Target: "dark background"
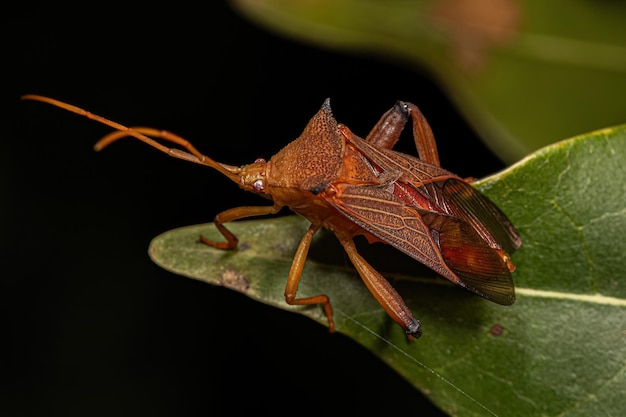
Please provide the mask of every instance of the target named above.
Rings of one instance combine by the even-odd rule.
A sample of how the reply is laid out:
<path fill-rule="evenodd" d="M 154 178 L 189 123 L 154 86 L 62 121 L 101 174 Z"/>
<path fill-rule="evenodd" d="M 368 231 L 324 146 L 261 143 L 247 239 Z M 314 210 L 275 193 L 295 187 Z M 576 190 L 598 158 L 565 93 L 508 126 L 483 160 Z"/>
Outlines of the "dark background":
<path fill-rule="evenodd" d="M 129 139 L 97 154 L 91 147 L 109 128 L 41 103 L 19 101 L 22 93 L 50 95 L 126 124 L 154 126 L 179 133 L 216 160 L 235 165 L 269 157 L 298 135 L 326 97 L 330 97 L 336 118 L 362 137 L 397 99 L 415 102 L 427 117 L 439 141 L 442 165 L 462 176 L 484 176 L 503 166 L 485 149 L 429 75 L 405 63 L 368 55 L 325 50 L 272 34 L 240 16 L 225 3 L 152 5 L 142 12 L 91 3 L 83 10 L 50 2 L 44 5 L 22 4 L 18 10 L 0 17 L 3 61 L 0 169 L 2 197 L 0 232 L 2 274 L 0 296 L 2 358 L 0 362 L 0 415 L 138 416 L 238 415 L 244 413 L 283 415 L 321 415 L 338 412 L 396 415 L 438 415 L 437 411 L 408 383 L 358 344 L 306 318 L 259 304 L 237 293 L 170 274 L 153 264 L 146 255 L 150 239 L 171 228 L 211 221 L 216 213 L 233 206 L 267 204 L 208 169 L 172 159 Z M 401 151 L 416 153 L 408 138 L 397 145 Z"/>

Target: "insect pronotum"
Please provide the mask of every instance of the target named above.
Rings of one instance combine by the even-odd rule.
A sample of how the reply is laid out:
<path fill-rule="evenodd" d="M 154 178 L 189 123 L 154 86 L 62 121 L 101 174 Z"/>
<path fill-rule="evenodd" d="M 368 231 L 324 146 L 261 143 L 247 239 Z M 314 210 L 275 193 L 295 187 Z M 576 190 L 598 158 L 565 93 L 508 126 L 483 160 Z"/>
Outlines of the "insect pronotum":
<path fill-rule="evenodd" d="M 226 241 L 214 241 L 201 237 L 201 243 L 220 249 L 236 249 L 239 240 L 223 224 L 239 219 L 276 213 L 285 206 L 308 219 L 311 224 L 298 245 L 287 280 L 284 296 L 287 303 L 293 305 L 322 305 L 332 332 L 335 328 L 330 300 L 326 294 L 298 298 L 297 290 L 312 239 L 320 228 L 330 229 L 335 234 L 366 286 L 391 318 L 410 336 L 418 337 L 422 334 L 421 326 L 392 285 L 358 253 L 353 238 L 361 234 L 370 242 L 384 242 L 426 265 L 445 278 L 493 302 L 509 306 L 515 299 L 511 273 L 515 270 L 508 254 L 521 246 L 520 237 L 512 224 L 499 208 L 465 180 L 440 167 L 434 135 L 424 116 L 414 104 L 399 101 L 384 114 L 364 140 L 333 118 L 328 98 L 297 139 L 287 145 L 269 160 L 259 159 L 250 164 L 236 167 L 217 162 L 200 152 L 184 138 L 169 132 L 146 127 L 130 128 L 77 107 L 51 98 L 26 94 L 23 99 L 42 101 L 97 121 L 116 129 L 96 143 L 95 149 L 99 150 L 124 137 L 131 136 L 173 157 L 214 168 L 244 189 L 273 200 L 273 205 L 231 208 L 216 215 L 214 222 Z M 391 150 L 410 119 L 419 158 Z M 153 138 L 173 143 L 183 149 L 167 147 Z"/>

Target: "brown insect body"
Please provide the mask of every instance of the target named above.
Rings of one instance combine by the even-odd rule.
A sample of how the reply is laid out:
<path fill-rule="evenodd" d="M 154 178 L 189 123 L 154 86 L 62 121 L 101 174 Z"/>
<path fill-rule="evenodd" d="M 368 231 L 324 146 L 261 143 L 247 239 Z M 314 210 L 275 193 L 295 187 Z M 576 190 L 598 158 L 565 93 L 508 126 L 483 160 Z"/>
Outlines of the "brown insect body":
<path fill-rule="evenodd" d="M 439 167 L 439 162 L 434 137 L 425 119 L 414 104 L 399 102 L 383 116 L 366 139 L 362 139 L 334 119 L 328 99 L 298 138 L 286 146 L 268 161 L 259 159 L 252 164 L 236 167 L 218 163 L 199 152 L 186 140 L 171 133 L 150 128 L 128 128 L 73 106 L 44 97 L 30 95 L 23 98 L 47 102 L 109 125 L 118 130 L 102 138 L 95 146 L 98 150 L 125 136 L 132 136 L 172 156 L 215 168 L 245 189 L 270 198 L 275 203 L 271 206 L 232 208 L 215 216 L 215 225 L 226 238 L 226 242 L 214 242 L 201 237 L 201 242 L 218 248 L 235 249 L 238 239 L 223 225 L 227 222 L 247 217 L 276 213 L 285 206 L 308 219 L 312 223 L 298 246 L 287 281 L 285 296 L 287 303 L 297 305 L 322 304 L 333 332 L 334 326 L 330 301 L 325 294 L 302 298 L 296 297 L 299 282 L 313 235 L 322 227 L 334 232 L 365 284 L 386 311 L 410 336 L 421 336 L 421 326 L 391 284 L 358 254 L 352 238 L 363 234 L 369 242 L 385 242 L 428 266 L 444 277 L 492 301 L 506 305 L 514 302 L 514 290 L 511 274 L 514 268 L 507 253 L 519 248 L 521 242 L 512 224 L 498 208 L 463 179 Z M 413 123 L 413 133 L 420 159 L 391 150 L 410 117 Z M 157 137 L 177 144 L 187 151 L 166 147 L 147 136 Z"/>

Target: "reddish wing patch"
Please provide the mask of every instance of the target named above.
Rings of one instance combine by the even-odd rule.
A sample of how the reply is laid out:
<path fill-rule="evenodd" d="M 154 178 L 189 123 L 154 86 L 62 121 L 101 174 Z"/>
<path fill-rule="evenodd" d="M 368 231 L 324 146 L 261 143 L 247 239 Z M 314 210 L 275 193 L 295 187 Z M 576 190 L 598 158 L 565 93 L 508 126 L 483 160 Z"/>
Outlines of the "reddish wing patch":
<path fill-rule="evenodd" d="M 435 238 L 446 265 L 458 276 L 458 284 L 475 293 L 498 304 L 509 305 L 515 301 L 514 286 L 509 266 L 508 257 L 504 256 L 502 251 L 493 248 L 464 220 L 451 216 L 444 216 L 420 210 L 424 222 L 430 229 Z"/>

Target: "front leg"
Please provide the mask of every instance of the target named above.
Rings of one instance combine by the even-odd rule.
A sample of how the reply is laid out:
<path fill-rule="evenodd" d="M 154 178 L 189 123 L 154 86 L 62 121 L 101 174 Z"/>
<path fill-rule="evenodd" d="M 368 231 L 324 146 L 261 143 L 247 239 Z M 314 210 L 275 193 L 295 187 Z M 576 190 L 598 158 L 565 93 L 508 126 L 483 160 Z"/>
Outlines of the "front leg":
<path fill-rule="evenodd" d="M 413 133 L 414 139 L 418 153 L 420 159 L 433 165 L 440 166 L 437 148 L 433 133 L 427 121 L 417 106 L 411 103 L 398 101 L 391 109 L 384 114 L 366 138 L 366 141 L 379 148 L 392 149 L 398 140 L 410 116 L 413 124 Z"/>
<path fill-rule="evenodd" d="M 215 225 L 222 235 L 226 238 L 226 242 L 218 242 L 210 240 L 201 235 L 199 238 L 198 242 L 220 249 L 236 249 L 238 242 L 238 238 L 224 226 L 224 223 L 244 218 L 271 214 L 275 214 L 280 210 L 280 206 L 275 205 L 273 206 L 248 206 L 232 208 L 217 214 L 214 220 Z"/>

